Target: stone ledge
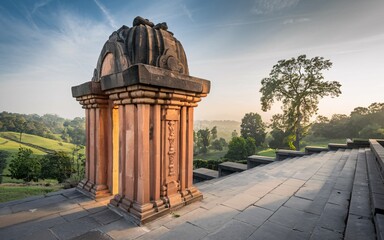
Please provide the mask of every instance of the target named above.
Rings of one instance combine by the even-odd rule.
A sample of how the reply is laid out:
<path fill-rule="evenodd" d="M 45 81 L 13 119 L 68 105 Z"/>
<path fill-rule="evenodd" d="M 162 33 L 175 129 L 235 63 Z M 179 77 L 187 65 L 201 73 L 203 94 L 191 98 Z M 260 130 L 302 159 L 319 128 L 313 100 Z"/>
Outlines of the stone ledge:
<path fill-rule="evenodd" d="M 279 149 L 281 150 L 276 150 L 276 160 L 279 161 L 289 158 L 297 157 L 301 157 L 307 155 L 305 152 L 297 151 L 293 150 L 289 150 Z"/>
<path fill-rule="evenodd" d="M 248 165 L 239 163 L 231 162 L 226 162 L 219 164 L 218 168 L 219 172 L 219 177 L 228 175 L 232 173 L 239 172 L 241 172 L 247 170 L 247 166 Z"/>
<path fill-rule="evenodd" d="M 90 81 L 77 86 L 74 86 L 71 88 L 72 92 L 72 96 L 76 98 L 79 97 L 89 95 L 104 95 L 103 91 L 102 93 L 100 82 L 96 82 Z"/>
<path fill-rule="evenodd" d="M 210 90 L 210 81 L 199 78 L 188 76 L 189 75 L 180 74 L 164 69 L 148 65 L 142 64 L 136 64 L 121 72 L 101 77 L 101 88 L 103 91 L 140 84 L 158 87 L 163 87 L 172 89 L 176 89 L 194 92 L 207 94 Z"/>
<path fill-rule="evenodd" d="M 329 143 L 328 145 L 328 149 L 334 151 L 335 151 L 339 149 L 348 149 L 348 145 L 346 144 L 345 144 Z"/>
<path fill-rule="evenodd" d="M 382 142 L 381 140 L 371 139 L 369 140 L 370 146 L 370 147 L 372 151 L 373 152 L 376 159 L 376 161 L 378 164 L 379 170 L 383 176 L 384 170 L 384 147 L 382 146 Z"/>
<path fill-rule="evenodd" d="M 347 138 L 346 143 L 349 149 L 350 148 L 366 148 L 370 147 L 370 143 L 369 140 L 363 139 L 348 139 Z"/>
<path fill-rule="evenodd" d="M 252 155 L 247 158 L 247 169 L 250 169 L 261 165 L 265 165 L 270 163 L 275 162 L 276 159 L 273 157 L 262 156 L 256 155 Z"/>
<path fill-rule="evenodd" d="M 193 175 L 194 183 L 202 181 L 209 180 L 213 179 L 218 178 L 218 171 L 213 170 L 205 168 L 199 168 L 194 170 L 193 171 Z"/>
<path fill-rule="evenodd" d="M 329 151 L 328 147 L 322 147 L 310 146 L 306 146 L 305 148 L 305 152 L 306 154 L 310 154 L 319 153 L 325 151 Z"/>

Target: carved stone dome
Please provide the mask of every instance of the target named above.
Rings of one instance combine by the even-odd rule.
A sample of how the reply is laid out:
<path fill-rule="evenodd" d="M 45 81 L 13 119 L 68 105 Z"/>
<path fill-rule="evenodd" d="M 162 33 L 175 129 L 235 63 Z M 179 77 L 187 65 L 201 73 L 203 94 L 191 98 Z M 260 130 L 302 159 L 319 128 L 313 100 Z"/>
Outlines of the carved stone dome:
<path fill-rule="evenodd" d="M 124 25 L 118 30 L 112 33 L 108 40 L 103 47 L 99 57 L 96 69 L 95 69 L 92 81 L 100 81 L 101 77 L 121 72 L 136 64 L 147 64 L 179 73 L 189 75 L 189 73 L 186 56 L 183 48 L 181 44 L 173 35 L 173 33 L 168 31 L 167 24 L 163 22 L 155 25 L 147 19 L 140 17 L 136 17 L 133 22 L 133 27 L 130 28 Z"/>

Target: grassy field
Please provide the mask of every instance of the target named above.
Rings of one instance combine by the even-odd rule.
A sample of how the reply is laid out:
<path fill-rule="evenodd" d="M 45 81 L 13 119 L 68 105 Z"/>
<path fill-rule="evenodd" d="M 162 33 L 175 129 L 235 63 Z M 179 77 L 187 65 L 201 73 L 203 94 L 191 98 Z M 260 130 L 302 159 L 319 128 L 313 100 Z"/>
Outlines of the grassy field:
<path fill-rule="evenodd" d="M 269 148 L 267 149 L 265 149 L 257 152 L 256 155 L 271 157 L 275 157 L 275 149 Z"/>
<path fill-rule="evenodd" d="M 301 150 L 304 151 L 305 146 L 312 146 L 323 147 L 327 147 L 329 143 L 346 143 L 346 139 L 332 139 L 314 138 L 307 138 L 305 139 L 304 139 L 302 144 L 304 147 L 303 146 Z"/>
<path fill-rule="evenodd" d="M 32 150 L 34 154 L 39 155 L 44 155 L 45 153 L 35 148 L 30 147 L 26 145 L 15 142 L 1 137 L 1 132 L 0 135 L 0 150 L 4 150 L 11 153 L 17 153 L 20 146 L 23 147 L 27 148 Z"/>
<path fill-rule="evenodd" d="M 32 186 L 23 184 L 15 184 L 11 185 L 5 184 L 0 184 L 0 202 L 5 202 L 24 198 L 37 195 L 43 195 L 50 192 L 59 190 L 61 187 L 61 185 L 57 185 L 47 186 L 36 185 Z"/>
<path fill-rule="evenodd" d="M 34 135 L 26 134 L 22 134 L 22 137 L 21 142 L 35 145 L 51 150 L 57 151 L 72 152 L 72 151 L 75 146 L 74 144 L 59 141 L 42 137 Z M 12 140 L 19 141 L 20 136 L 19 133 L 13 132 L 0 132 L 0 137 L 5 137 Z"/>

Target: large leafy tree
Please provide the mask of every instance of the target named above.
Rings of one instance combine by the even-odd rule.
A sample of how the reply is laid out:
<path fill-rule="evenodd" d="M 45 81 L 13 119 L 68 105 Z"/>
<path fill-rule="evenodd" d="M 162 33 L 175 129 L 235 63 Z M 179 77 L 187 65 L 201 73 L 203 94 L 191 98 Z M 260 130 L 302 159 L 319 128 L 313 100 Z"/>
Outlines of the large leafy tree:
<path fill-rule="evenodd" d="M 249 137 L 253 138 L 256 142 L 256 146 L 261 146 L 264 142 L 266 134 L 265 131 L 266 126 L 263 122 L 260 115 L 256 113 L 250 112 L 252 113 L 246 113 L 242 120 L 241 125 L 241 136 L 245 139 Z"/>
<path fill-rule="evenodd" d="M 305 135 L 309 125 L 309 120 L 312 115 L 317 113 L 319 100 L 326 96 L 336 97 L 341 93 L 340 89 L 341 85 L 338 81 L 325 81 L 322 71 L 330 69 L 332 66 L 331 60 L 326 60 L 322 57 L 316 57 L 309 59 L 305 55 L 301 55 L 296 58 L 292 58 L 287 60 L 280 60 L 272 69 L 268 77 L 262 79 L 262 87 L 259 91 L 262 93 L 261 102 L 263 111 L 269 111 L 275 100 L 281 101 L 283 113 L 286 124 L 290 127 L 289 131 L 293 136 L 292 140 L 296 149 L 300 150 L 300 141 Z"/>
<path fill-rule="evenodd" d="M 9 166 L 9 170 L 11 174 L 11 178 L 22 179 L 26 182 L 28 182 L 32 180 L 34 181 L 38 181 L 39 175 L 40 177 L 41 166 L 39 159 L 34 156 L 33 155 L 32 150 L 31 150 L 27 148 L 20 147 L 18 152 L 17 155 L 13 156 L 13 157 Z"/>
<path fill-rule="evenodd" d="M 208 152 L 208 148 L 210 144 L 211 138 L 211 132 L 207 127 L 206 129 L 202 129 L 198 130 L 197 134 L 197 146 L 199 150 L 199 154 L 200 153 L 206 154 Z"/>
<path fill-rule="evenodd" d="M 73 170 L 72 167 L 72 161 L 70 157 L 69 157 L 67 153 L 60 151 L 52 153 L 48 154 L 46 154 L 41 160 L 41 173 L 40 177 L 43 179 L 47 179 L 48 178 L 53 179 L 57 179 L 59 183 L 61 183 L 65 180 L 71 176 Z"/>

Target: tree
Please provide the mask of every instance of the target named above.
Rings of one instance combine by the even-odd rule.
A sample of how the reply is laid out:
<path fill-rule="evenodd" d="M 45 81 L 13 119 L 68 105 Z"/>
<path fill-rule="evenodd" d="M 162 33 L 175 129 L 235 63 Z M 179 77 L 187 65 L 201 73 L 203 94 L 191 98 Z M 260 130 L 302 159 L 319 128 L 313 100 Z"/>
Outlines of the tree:
<path fill-rule="evenodd" d="M 290 149 L 293 144 L 289 141 L 292 139 L 292 135 L 289 131 L 290 129 L 288 125 L 287 125 L 283 115 L 281 114 L 276 114 L 272 116 L 271 123 L 269 126 L 272 130 L 270 133 L 273 139 L 269 142 L 269 147 L 274 148 L 285 148 L 289 147 Z"/>
<path fill-rule="evenodd" d="M 231 137 L 234 138 L 234 137 L 238 137 L 238 132 L 235 130 L 233 130 L 232 134 L 231 132 Z"/>
<path fill-rule="evenodd" d="M 382 128 L 377 124 L 367 124 L 359 133 L 359 137 L 362 138 L 368 139 L 371 138 L 381 139 L 384 138 L 384 128 Z"/>
<path fill-rule="evenodd" d="M 206 129 L 202 129 L 198 130 L 197 135 L 197 146 L 199 150 L 200 153 L 206 154 L 208 150 L 208 148 L 210 144 L 211 137 L 211 133 L 209 129 L 207 127 Z"/>
<path fill-rule="evenodd" d="M 384 103 L 378 103 L 377 102 L 370 104 L 368 107 L 369 113 L 377 113 L 381 111 L 383 111 L 384 107 Z"/>
<path fill-rule="evenodd" d="M 84 146 L 80 145 L 76 145 L 73 150 L 72 153 L 72 162 L 76 164 L 75 167 L 76 168 L 75 170 L 77 174 L 77 178 L 79 181 L 83 179 L 85 174 L 85 157 L 83 153 L 81 153 L 81 150 L 84 149 Z"/>
<path fill-rule="evenodd" d="M 262 93 L 261 102 L 263 111 L 271 110 L 270 109 L 275 100 L 282 102 L 282 109 L 287 123 L 290 127 L 289 131 L 293 133 L 295 150 L 300 150 L 300 140 L 304 137 L 309 126 L 309 120 L 312 115 L 317 113 L 318 107 L 319 99 L 328 96 L 334 97 L 339 96 L 341 84 L 336 81 L 324 81 L 322 71 L 330 69 L 332 65 L 331 60 L 326 60 L 322 57 L 316 57 L 309 59 L 305 55 L 301 55 L 296 58 L 292 58 L 287 60 L 280 60 L 271 70 L 269 77 L 262 79 L 262 87 L 259 91 Z"/>
<path fill-rule="evenodd" d="M 47 179 L 48 178 L 53 179 L 57 179 L 59 183 L 61 183 L 65 180 L 71 176 L 72 170 L 72 163 L 71 159 L 67 154 L 67 153 L 60 151 L 52 153 L 50 153 L 45 155 L 41 160 L 41 173 L 40 177 L 43 179 Z"/>
<path fill-rule="evenodd" d="M 61 136 L 63 140 L 69 141 L 77 145 L 85 145 L 85 120 L 86 119 L 77 117 L 72 120 L 68 120 L 64 122 L 64 129 Z"/>
<path fill-rule="evenodd" d="M 222 151 L 224 147 L 226 147 L 228 145 L 224 138 L 219 138 L 221 139 L 216 139 L 212 141 L 211 145 L 212 149 Z"/>
<path fill-rule="evenodd" d="M 17 155 L 14 155 L 11 161 L 9 170 L 11 174 L 11 178 L 22 179 L 26 182 L 28 182 L 32 180 L 37 182 L 40 175 L 41 167 L 40 163 L 38 159 L 32 155 L 32 150 L 26 148 L 20 147 L 18 152 Z"/>
<path fill-rule="evenodd" d="M 241 160 L 245 159 L 249 156 L 254 154 L 256 149 L 255 143 L 254 139 L 250 137 L 246 139 L 242 137 L 235 137 L 229 142 L 228 147 L 228 151 L 226 155 L 225 154 L 225 158 L 232 160 Z"/>
<path fill-rule="evenodd" d="M 241 125 L 241 136 L 245 139 L 249 137 L 253 138 L 256 142 L 256 146 L 260 146 L 264 143 L 266 134 L 265 131 L 266 126 L 263 122 L 260 115 L 256 113 L 246 113 L 242 120 Z"/>
<path fill-rule="evenodd" d="M 211 139 L 213 140 L 217 139 L 217 126 L 214 126 L 211 130 Z"/>
<path fill-rule="evenodd" d="M 9 152 L 8 152 L 4 150 L 0 150 L 0 185 L 2 182 L 2 175 L 3 171 L 6 167 L 7 161 L 8 156 L 9 158 Z"/>

